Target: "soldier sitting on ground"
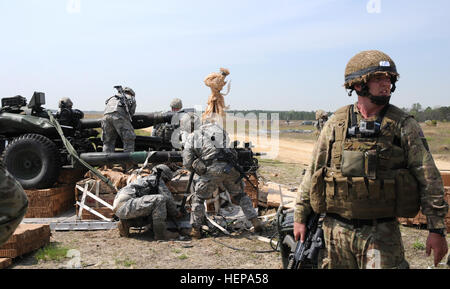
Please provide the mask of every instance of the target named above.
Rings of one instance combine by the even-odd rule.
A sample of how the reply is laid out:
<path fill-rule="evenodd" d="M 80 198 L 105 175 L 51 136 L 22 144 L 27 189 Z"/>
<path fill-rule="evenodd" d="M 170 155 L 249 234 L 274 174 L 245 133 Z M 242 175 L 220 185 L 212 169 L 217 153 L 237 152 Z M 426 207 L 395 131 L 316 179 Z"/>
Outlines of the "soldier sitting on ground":
<path fill-rule="evenodd" d="M 123 237 L 129 237 L 129 231 L 130 227 L 143 227 L 151 223 L 155 240 L 166 240 L 178 238 L 178 233 L 174 233 L 167 230 L 166 223 L 167 217 L 176 218 L 182 217 L 182 215 L 176 208 L 173 197 L 171 193 L 165 184 L 172 179 L 172 171 L 165 165 L 158 165 L 152 169 L 153 174 L 145 177 L 140 178 L 120 190 L 117 194 L 114 201 L 113 208 L 114 213 L 120 220 L 118 223 L 119 234 Z"/>

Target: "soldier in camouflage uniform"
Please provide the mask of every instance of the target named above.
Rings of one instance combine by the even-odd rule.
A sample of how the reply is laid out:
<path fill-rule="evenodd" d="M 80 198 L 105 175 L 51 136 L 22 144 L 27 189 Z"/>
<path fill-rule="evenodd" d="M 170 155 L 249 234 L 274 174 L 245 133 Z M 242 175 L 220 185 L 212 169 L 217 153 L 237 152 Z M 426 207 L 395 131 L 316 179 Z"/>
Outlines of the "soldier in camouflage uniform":
<path fill-rule="evenodd" d="M 103 152 L 114 152 L 117 136 L 119 136 L 123 143 L 124 152 L 133 152 L 136 137 L 132 123 L 132 116 L 134 115 L 136 108 L 135 93 L 131 88 L 125 87 L 123 90 L 126 99 L 123 99 L 122 95 L 118 94 L 111 97 L 105 102 L 106 106 L 102 120 L 102 126 Z"/>
<path fill-rule="evenodd" d="M 66 97 L 64 97 L 60 99 L 58 104 L 59 110 L 56 115 L 56 117 L 61 125 L 71 126 L 76 128 L 79 124 L 79 120 L 83 118 L 85 114 L 81 111 L 77 109 L 73 109 L 73 103 L 70 98 Z"/>
<path fill-rule="evenodd" d="M 153 168 L 153 174 L 139 179 L 123 188 L 116 195 L 113 205 L 113 210 L 115 214 L 120 220 L 118 226 L 120 236 L 125 237 L 129 237 L 129 227 L 142 227 L 152 223 L 155 240 L 165 240 L 177 238 L 179 234 L 170 232 L 166 228 L 166 221 L 167 217 L 180 218 L 181 214 L 176 208 L 173 197 L 171 193 L 164 183 L 172 179 L 172 171 L 165 165 L 159 165 Z M 157 182 L 158 170 L 160 171 L 160 180 Z M 156 188 L 158 182 L 159 187 Z"/>
<path fill-rule="evenodd" d="M 28 205 L 28 199 L 22 187 L 6 170 L 0 161 L 0 246 L 8 240 L 22 220 L 26 212 Z"/>
<path fill-rule="evenodd" d="M 358 95 L 358 101 L 353 105 L 346 106 L 336 111 L 325 125 L 314 148 L 312 159 L 300 187 L 296 202 L 294 222 L 294 234 L 296 239 L 304 240 L 306 228 L 305 224 L 310 213 L 326 213 L 323 224 L 326 248 L 322 264 L 322 268 L 408 268 L 397 217 L 415 217 L 420 209 L 427 218 L 429 233 L 426 250 L 429 255 L 433 249 L 435 266 L 444 257 L 448 250 L 445 234 L 444 218 L 448 210 L 448 205 L 444 199 L 443 181 L 435 164 L 420 126 L 415 120 L 400 109 L 389 103 L 398 75 L 395 64 L 389 56 L 379 51 L 372 50 L 358 53 L 347 64 L 345 76 L 345 87 L 350 90 L 349 96 L 355 89 Z"/>
<path fill-rule="evenodd" d="M 328 116 L 326 112 L 322 110 L 318 110 L 317 112 L 316 110 L 316 127 L 319 134 L 322 129 L 323 129 L 324 125 L 328 119 Z"/>
<path fill-rule="evenodd" d="M 251 221 L 256 232 L 262 231 L 262 225 L 252 204 L 251 200 L 244 190 L 244 182 L 241 180 L 236 183 L 241 174 L 232 166 L 228 160 L 230 156 L 225 154 L 225 150 L 232 154 L 237 153 L 229 145 L 229 138 L 228 134 L 222 127 L 215 123 L 206 123 L 195 129 L 195 124 L 200 124 L 199 117 L 191 113 L 187 113 L 180 119 L 180 128 L 190 133 L 187 137 L 184 143 L 184 148 L 182 154 L 184 168 L 195 172 L 196 176 L 193 181 L 193 188 L 194 194 L 191 200 L 191 220 L 192 230 L 190 236 L 196 240 L 202 237 L 201 230 L 201 226 L 206 223 L 204 201 L 211 198 L 215 189 L 227 190 L 240 205 L 247 219 Z"/>
<path fill-rule="evenodd" d="M 175 129 L 173 125 L 174 124 L 166 123 L 160 123 L 162 124 L 157 124 L 153 126 L 152 132 L 152 136 L 156 136 L 160 137 L 164 140 L 167 141 L 171 141 L 171 138 L 173 133 Z M 181 99 L 177 98 L 174 98 L 170 104 L 171 110 L 172 112 L 176 112 L 181 110 L 183 106 L 182 103 Z"/>

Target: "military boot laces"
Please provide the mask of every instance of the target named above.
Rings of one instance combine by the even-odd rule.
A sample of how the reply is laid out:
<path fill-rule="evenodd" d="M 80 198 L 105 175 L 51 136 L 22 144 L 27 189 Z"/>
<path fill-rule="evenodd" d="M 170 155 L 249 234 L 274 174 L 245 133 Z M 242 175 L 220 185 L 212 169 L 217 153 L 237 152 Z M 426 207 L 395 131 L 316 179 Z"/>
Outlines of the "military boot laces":
<path fill-rule="evenodd" d="M 127 220 L 120 220 L 117 225 L 117 226 L 119 230 L 119 235 L 122 237 L 129 237 L 129 230 L 130 226 Z"/>
<path fill-rule="evenodd" d="M 262 232 L 263 230 L 263 225 L 261 221 L 257 218 L 254 218 L 250 220 L 253 225 L 255 233 L 256 232 Z"/>
<path fill-rule="evenodd" d="M 153 225 L 154 239 L 157 240 L 166 240 L 177 239 L 179 236 L 180 235 L 176 232 L 171 232 L 166 229 L 166 224 L 164 223 L 154 223 Z"/>

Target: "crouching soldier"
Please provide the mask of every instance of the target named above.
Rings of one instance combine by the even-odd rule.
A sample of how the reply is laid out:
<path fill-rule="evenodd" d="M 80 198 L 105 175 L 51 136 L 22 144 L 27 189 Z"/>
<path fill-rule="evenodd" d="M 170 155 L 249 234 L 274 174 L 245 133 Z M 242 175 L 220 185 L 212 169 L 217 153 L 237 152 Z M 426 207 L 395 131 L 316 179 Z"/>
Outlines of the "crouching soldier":
<path fill-rule="evenodd" d="M 182 153 L 183 163 L 186 169 L 193 171 L 198 177 L 194 178 L 193 185 L 194 192 L 191 203 L 191 221 L 192 229 L 190 236 L 195 239 L 200 239 L 202 236 L 201 227 L 205 222 L 205 212 L 204 201 L 212 197 L 214 191 L 218 188 L 228 191 L 233 198 L 238 202 L 246 217 L 253 224 L 255 232 L 260 232 L 264 229 L 261 222 L 257 217 L 257 213 L 253 207 L 251 200 L 244 190 L 244 182 L 239 180 L 240 174 L 231 163 L 231 158 L 236 157 L 234 149 L 230 149 L 229 136 L 227 132 L 218 124 L 214 122 L 206 122 L 201 125 L 199 117 L 194 114 L 188 113 L 181 118 L 180 123 L 180 128 L 189 134 L 184 143 L 184 149 Z M 229 151 L 232 155 L 225 153 Z"/>
<path fill-rule="evenodd" d="M 172 179 L 172 171 L 165 165 L 159 165 L 153 168 L 153 174 L 136 180 L 119 191 L 116 196 L 113 205 L 113 210 L 115 214 L 120 220 L 118 223 L 119 234 L 123 237 L 129 237 L 129 227 L 142 227 L 151 224 L 155 240 L 166 240 L 178 238 L 178 233 L 174 233 L 167 230 L 166 225 L 166 217 L 179 218 L 183 215 L 177 209 L 173 197 L 171 193 L 164 183 Z"/>

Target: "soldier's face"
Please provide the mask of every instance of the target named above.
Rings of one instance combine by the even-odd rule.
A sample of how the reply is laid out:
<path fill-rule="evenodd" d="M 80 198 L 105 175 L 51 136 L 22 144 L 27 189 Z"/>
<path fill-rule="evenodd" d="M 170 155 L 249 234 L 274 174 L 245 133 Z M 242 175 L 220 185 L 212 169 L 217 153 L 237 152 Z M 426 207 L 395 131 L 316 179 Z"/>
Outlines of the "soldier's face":
<path fill-rule="evenodd" d="M 384 75 L 380 75 L 374 77 L 369 80 L 368 85 L 369 89 L 369 93 L 374 96 L 380 96 L 387 97 L 391 95 L 391 81 L 389 77 Z"/>

